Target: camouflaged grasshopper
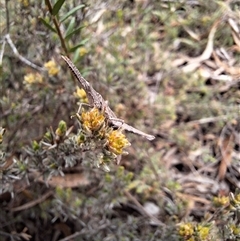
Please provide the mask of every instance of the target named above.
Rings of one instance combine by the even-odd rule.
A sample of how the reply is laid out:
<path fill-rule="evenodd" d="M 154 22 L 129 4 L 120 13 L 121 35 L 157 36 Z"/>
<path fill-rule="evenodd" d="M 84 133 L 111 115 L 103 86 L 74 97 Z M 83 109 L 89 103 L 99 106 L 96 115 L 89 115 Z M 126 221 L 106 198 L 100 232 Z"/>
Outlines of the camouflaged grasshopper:
<path fill-rule="evenodd" d="M 90 106 L 95 107 L 104 112 L 105 116 L 109 122 L 112 126 L 126 130 L 135 134 L 137 134 L 146 138 L 149 140 L 152 140 L 156 138 L 152 135 L 147 134 L 127 124 L 122 120 L 118 118 L 108 105 L 107 103 L 100 94 L 96 91 L 94 89 L 90 84 L 90 83 L 83 78 L 79 71 L 69 58 L 65 56 L 62 56 L 62 57 L 79 82 L 79 83 L 81 87 L 86 93 Z"/>

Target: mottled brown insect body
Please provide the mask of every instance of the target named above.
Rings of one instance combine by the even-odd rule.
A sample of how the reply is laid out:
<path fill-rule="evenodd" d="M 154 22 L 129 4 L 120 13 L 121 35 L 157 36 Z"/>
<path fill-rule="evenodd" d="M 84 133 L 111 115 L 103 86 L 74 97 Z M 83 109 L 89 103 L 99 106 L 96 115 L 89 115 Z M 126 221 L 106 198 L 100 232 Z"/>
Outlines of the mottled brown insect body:
<path fill-rule="evenodd" d="M 69 67 L 79 82 L 81 88 L 85 90 L 89 103 L 91 106 L 95 107 L 104 112 L 105 115 L 108 120 L 113 126 L 124 129 L 131 132 L 142 136 L 148 139 L 149 140 L 153 140 L 155 137 L 152 135 L 147 134 L 123 122 L 123 120 L 117 118 L 115 114 L 110 108 L 106 102 L 103 98 L 98 92 L 94 90 L 90 83 L 83 78 L 79 71 L 69 58 L 65 56 L 62 56 L 62 57 Z"/>

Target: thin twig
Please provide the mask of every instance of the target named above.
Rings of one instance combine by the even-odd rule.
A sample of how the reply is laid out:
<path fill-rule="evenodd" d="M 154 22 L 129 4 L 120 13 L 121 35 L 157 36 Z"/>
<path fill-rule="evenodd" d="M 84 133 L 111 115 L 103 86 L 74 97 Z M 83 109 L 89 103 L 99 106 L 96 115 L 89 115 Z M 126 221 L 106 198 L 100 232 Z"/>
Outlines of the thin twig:
<path fill-rule="evenodd" d="M 77 237 L 83 234 L 82 233 L 80 230 L 79 232 L 75 232 L 75 233 L 64 238 L 58 241 L 65 241 L 72 240 L 72 239 Z"/>
<path fill-rule="evenodd" d="M 32 68 L 36 69 L 41 72 L 45 70 L 44 69 L 36 65 L 25 58 L 21 55 L 19 53 L 17 49 L 13 43 L 11 38 L 9 34 L 8 33 L 5 37 L 5 38 L 12 49 L 14 54 L 24 63 Z"/>
<path fill-rule="evenodd" d="M 2 46 L 0 53 L 0 66 L 2 66 L 2 61 L 5 48 L 6 43 L 6 39 L 4 37 L 3 41 Z"/>
<path fill-rule="evenodd" d="M 60 39 L 61 43 L 61 45 L 66 55 L 68 56 L 68 51 L 65 43 L 64 38 L 60 29 L 60 25 L 56 17 L 53 15 L 52 14 L 53 9 L 51 4 L 49 0 L 45 0 L 45 2 L 49 10 L 49 11 L 51 14 L 53 21 L 54 24 L 58 35 Z"/>
<path fill-rule="evenodd" d="M 11 238 L 13 235 L 9 233 L 2 231 L 0 231 L 0 235 L 4 236 L 9 237 Z"/>
<path fill-rule="evenodd" d="M 131 195 L 131 193 L 125 190 L 124 193 L 130 201 L 131 201 L 136 205 L 143 216 L 150 218 L 150 220 L 154 222 L 154 224 L 162 226 L 165 226 L 165 224 L 163 223 L 155 217 L 147 212 L 146 211 L 144 208 L 138 201 L 135 197 Z"/>
<path fill-rule="evenodd" d="M 226 120 L 229 116 L 228 115 L 224 115 L 222 116 L 212 117 L 204 118 L 197 120 L 187 122 L 186 124 L 191 124 L 189 125 L 194 124 L 204 124 L 218 121 L 222 120 Z"/>
<path fill-rule="evenodd" d="M 9 0 L 5 0 L 6 15 L 6 19 L 7 33 L 9 33 L 10 29 L 10 24 L 9 15 L 8 4 Z"/>
<path fill-rule="evenodd" d="M 33 201 L 27 203 L 21 206 L 20 206 L 13 208 L 9 209 L 13 212 L 20 211 L 31 208 L 32 207 L 42 202 L 46 199 L 52 195 L 54 194 L 52 193 L 54 192 L 51 191 L 47 192 L 47 193 L 43 195 L 39 198 Z"/>
<path fill-rule="evenodd" d="M 79 232 L 75 232 L 75 233 L 64 238 L 58 241 L 65 241 L 72 240 L 72 239 L 77 237 L 81 235 L 88 234 L 90 234 L 88 233 L 92 231 L 89 230 L 83 230 Z M 91 234 L 91 236 L 92 236 L 99 232 L 99 231 L 104 229 L 109 226 L 108 224 L 104 224 L 100 226 L 94 230 Z"/>

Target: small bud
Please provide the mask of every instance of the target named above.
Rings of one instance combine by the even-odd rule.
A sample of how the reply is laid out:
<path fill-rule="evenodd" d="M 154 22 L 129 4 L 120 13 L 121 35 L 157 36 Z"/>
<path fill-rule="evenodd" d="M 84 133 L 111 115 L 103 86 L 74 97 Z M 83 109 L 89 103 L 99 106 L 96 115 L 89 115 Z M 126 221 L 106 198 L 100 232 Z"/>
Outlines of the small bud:
<path fill-rule="evenodd" d="M 55 133 L 57 136 L 61 137 L 65 135 L 67 128 L 66 122 L 61 120 L 59 123 L 58 127 Z"/>
<path fill-rule="evenodd" d="M 32 143 L 32 148 L 35 152 L 36 151 L 40 149 L 40 146 L 38 142 L 34 140 Z"/>

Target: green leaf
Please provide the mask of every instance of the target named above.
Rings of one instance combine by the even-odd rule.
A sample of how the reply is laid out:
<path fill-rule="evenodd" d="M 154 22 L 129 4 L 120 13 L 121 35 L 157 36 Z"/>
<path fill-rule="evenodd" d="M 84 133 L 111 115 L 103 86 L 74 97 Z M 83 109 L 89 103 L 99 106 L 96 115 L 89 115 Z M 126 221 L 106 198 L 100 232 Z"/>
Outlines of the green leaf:
<path fill-rule="evenodd" d="M 61 8 L 65 1 L 66 0 L 59 0 L 54 4 L 53 8 L 52 13 L 53 16 L 56 16 Z"/>
<path fill-rule="evenodd" d="M 81 30 L 83 28 L 87 26 L 84 25 L 82 26 L 80 26 L 72 31 L 73 32 L 67 33 L 66 34 L 65 39 L 71 38 L 70 37 L 74 34 L 75 34 Z"/>
<path fill-rule="evenodd" d="M 65 35 L 66 36 L 71 32 L 73 31 L 75 23 L 75 17 L 72 17 L 69 24 L 68 25 L 66 30 Z M 66 40 L 66 37 L 65 38 Z"/>
<path fill-rule="evenodd" d="M 78 6 L 69 11 L 66 15 L 61 18 L 60 21 L 61 22 L 65 21 L 66 19 L 77 11 L 82 8 L 86 6 L 83 4 L 82 4 Z"/>
<path fill-rule="evenodd" d="M 41 18 L 39 18 L 42 23 L 49 29 L 55 33 L 56 33 L 56 30 L 44 19 L 40 17 Z"/>
<path fill-rule="evenodd" d="M 78 48 L 84 45 L 85 45 L 85 43 L 89 41 L 89 38 L 87 38 L 83 40 L 78 44 L 70 49 L 69 52 L 73 52 Z"/>

